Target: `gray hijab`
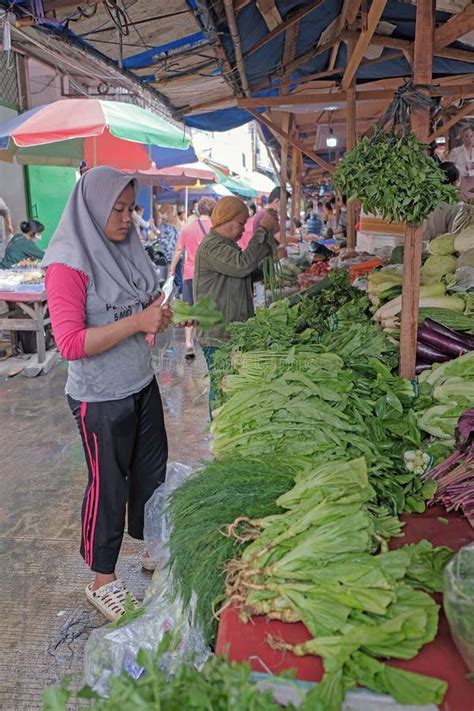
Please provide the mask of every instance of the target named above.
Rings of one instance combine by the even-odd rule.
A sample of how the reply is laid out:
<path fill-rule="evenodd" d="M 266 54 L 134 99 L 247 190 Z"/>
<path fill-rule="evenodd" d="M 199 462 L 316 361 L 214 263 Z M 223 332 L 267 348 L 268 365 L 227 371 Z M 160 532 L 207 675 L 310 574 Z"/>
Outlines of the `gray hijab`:
<path fill-rule="evenodd" d="M 105 303 L 120 306 L 139 300 L 144 305 L 158 289 L 158 278 L 140 242 L 137 232 L 132 223 L 124 242 L 112 242 L 106 236 L 105 227 L 115 202 L 126 187 L 131 183 L 136 190 L 136 183 L 127 175 L 115 169 L 107 167 L 96 167 L 84 174 L 75 186 L 60 221 L 43 258 L 42 265 L 46 266 L 56 263 L 63 264 L 86 274 L 99 296 Z"/>

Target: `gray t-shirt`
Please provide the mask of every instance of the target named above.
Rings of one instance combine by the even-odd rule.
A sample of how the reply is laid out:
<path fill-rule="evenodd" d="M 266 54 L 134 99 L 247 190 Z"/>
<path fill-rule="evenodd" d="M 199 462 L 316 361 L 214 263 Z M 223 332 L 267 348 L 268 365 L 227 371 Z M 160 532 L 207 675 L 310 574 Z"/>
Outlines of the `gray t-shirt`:
<path fill-rule="evenodd" d="M 83 402 L 98 402 L 123 399 L 138 392 L 149 384 L 154 376 L 151 361 L 151 351 L 142 332 L 130 337 L 103 353 L 69 362 L 66 393 L 76 400 Z M 97 294 L 93 285 L 89 282 L 87 287 L 86 308 L 86 327 L 104 326 L 141 311 L 145 306 L 138 301 L 124 306 L 115 306 L 104 302 Z"/>

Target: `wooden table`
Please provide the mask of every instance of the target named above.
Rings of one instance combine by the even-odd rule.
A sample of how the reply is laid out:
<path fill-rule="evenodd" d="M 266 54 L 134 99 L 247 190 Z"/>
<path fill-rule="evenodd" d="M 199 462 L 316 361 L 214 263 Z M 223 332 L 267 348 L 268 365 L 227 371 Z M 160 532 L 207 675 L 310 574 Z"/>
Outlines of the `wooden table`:
<path fill-rule="evenodd" d="M 23 331 L 33 331 L 36 335 L 36 346 L 38 363 L 41 364 L 45 362 L 46 358 L 46 342 L 44 328 L 51 323 L 48 314 L 48 309 L 46 292 L 44 288 L 40 291 L 0 291 L 0 301 L 7 301 L 10 311 L 4 317 L 0 317 L 0 331 L 4 330 L 8 330 L 12 332 Z M 22 314 L 26 314 L 28 318 L 15 318 Z"/>

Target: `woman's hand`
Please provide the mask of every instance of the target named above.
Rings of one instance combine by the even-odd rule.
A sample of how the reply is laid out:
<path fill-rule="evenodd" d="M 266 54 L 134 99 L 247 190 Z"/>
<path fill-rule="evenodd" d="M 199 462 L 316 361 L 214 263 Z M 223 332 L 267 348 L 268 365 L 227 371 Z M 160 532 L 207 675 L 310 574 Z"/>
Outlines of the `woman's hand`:
<path fill-rule="evenodd" d="M 162 294 L 158 299 L 136 316 L 139 331 L 146 333 L 155 334 L 168 328 L 171 323 L 173 314 L 170 305 L 161 306 L 164 296 Z"/>

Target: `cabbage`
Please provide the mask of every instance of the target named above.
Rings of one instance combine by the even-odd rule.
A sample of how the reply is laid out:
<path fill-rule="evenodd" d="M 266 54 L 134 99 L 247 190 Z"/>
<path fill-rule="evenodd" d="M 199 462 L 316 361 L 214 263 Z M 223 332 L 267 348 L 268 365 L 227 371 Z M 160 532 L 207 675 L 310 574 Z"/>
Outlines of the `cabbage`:
<path fill-rule="evenodd" d="M 461 253 L 458 259 L 457 266 L 460 267 L 474 267 L 474 248 L 473 248 Z"/>
<path fill-rule="evenodd" d="M 438 236 L 429 242 L 428 247 L 428 251 L 433 255 L 446 255 L 453 254 L 455 250 L 454 245 L 455 235 L 449 233 L 447 234 L 443 234 Z"/>
<path fill-rule="evenodd" d="M 471 223 L 468 227 L 464 228 L 459 234 L 455 236 L 454 243 L 454 248 L 456 252 L 462 253 L 474 249 L 474 224 Z"/>
<path fill-rule="evenodd" d="M 442 277 L 448 274 L 452 274 L 455 272 L 457 264 L 457 258 L 453 255 L 430 255 L 421 268 L 421 281 L 423 284 L 436 283 L 442 280 Z"/>

